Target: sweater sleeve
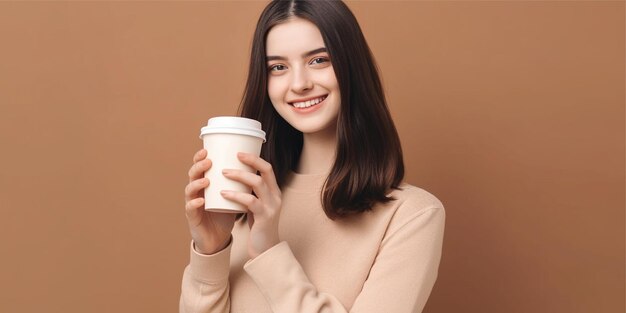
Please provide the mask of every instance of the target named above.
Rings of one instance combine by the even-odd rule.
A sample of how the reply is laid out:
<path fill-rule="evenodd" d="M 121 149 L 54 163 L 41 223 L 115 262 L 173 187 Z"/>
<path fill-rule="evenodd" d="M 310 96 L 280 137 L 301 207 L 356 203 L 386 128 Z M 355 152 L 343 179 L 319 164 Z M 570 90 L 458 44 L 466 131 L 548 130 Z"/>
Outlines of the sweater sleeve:
<path fill-rule="evenodd" d="M 436 279 L 441 255 L 445 217 L 445 212 L 443 206 L 421 209 L 402 221 L 397 227 L 390 228 L 381 243 L 378 254 L 362 289 L 349 311 L 333 295 L 319 292 L 309 280 L 286 242 L 282 242 L 245 264 L 244 269 L 254 280 L 275 313 L 316 313 L 320 312 L 331 313 L 347 312 L 372 313 L 386 312 L 403 313 L 420 313 L 425 305 Z"/>
<path fill-rule="evenodd" d="M 226 313 L 230 312 L 229 282 L 230 260 L 230 254 L 232 246 L 232 237 L 229 245 L 223 250 L 211 255 L 200 254 L 194 249 L 194 245 L 192 240 L 190 251 L 190 262 L 185 269 L 183 275 L 179 305 L 179 313 Z"/>

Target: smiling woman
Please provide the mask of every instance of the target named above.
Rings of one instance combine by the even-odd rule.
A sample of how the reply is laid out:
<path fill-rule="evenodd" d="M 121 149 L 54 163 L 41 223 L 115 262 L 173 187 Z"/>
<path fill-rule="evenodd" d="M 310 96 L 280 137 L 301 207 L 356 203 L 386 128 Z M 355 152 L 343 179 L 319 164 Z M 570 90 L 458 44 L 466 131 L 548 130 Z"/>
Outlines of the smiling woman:
<path fill-rule="evenodd" d="M 242 162 L 257 170 L 259 174 L 233 170 L 224 171 L 225 177 L 249 185 L 255 194 L 224 192 L 223 197 L 247 206 L 249 213 L 236 217 L 223 213 L 205 212 L 200 192 L 209 184 L 202 175 L 211 165 L 204 150 L 199 151 L 189 172 L 190 183 L 186 188 L 187 214 L 192 240 L 189 265 L 184 272 L 179 312 L 395 312 L 421 312 L 436 280 L 441 254 L 445 217 L 443 205 L 435 196 L 422 189 L 403 182 L 404 167 L 399 138 L 389 112 L 374 60 L 356 19 L 347 6 L 341 1 L 271 1 L 261 14 L 253 39 L 249 73 L 240 111 L 241 116 L 260 121 L 268 137 L 259 157 L 245 154 L 238 156 Z"/>

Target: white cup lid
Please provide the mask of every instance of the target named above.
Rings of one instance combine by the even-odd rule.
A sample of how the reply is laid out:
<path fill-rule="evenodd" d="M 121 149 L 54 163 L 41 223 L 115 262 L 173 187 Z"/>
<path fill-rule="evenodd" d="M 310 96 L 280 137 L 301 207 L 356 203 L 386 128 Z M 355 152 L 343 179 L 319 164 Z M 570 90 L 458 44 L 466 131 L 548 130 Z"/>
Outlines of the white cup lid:
<path fill-rule="evenodd" d="M 255 120 L 243 117 L 227 116 L 221 116 L 217 117 L 209 118 L 207 125 L 201 128 L 200 139 L 203 135 L 210 134 L 223 133 L 247 135 L 259 138 L 266 142 L 265 133 L 261 128 L 261 123 Z"/>

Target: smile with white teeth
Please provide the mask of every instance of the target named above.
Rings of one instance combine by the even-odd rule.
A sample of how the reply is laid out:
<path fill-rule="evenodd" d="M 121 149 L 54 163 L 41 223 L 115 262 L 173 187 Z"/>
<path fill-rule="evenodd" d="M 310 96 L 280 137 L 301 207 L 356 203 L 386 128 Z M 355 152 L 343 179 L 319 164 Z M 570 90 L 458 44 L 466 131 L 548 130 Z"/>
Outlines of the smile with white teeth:
<path fill-rule="evenodd" d="M 318 98 L 303 102 L 296 102 L 292 103 L 293 106 L 297 108 L 307 108 L 309 107 L 317 104 L 324 100 L 327 96 L 323 96 Z"/>

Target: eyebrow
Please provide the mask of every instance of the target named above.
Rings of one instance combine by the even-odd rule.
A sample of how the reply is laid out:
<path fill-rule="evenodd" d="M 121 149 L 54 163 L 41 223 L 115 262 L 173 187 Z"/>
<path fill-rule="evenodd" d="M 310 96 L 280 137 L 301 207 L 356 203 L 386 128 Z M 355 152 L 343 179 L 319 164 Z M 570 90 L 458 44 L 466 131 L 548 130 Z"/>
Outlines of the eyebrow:
<path fill-rule="evenodd" d="M 301 56 L 304 58 L 310 56 L 317 53 L 323 52 L 327 52 L 327 49 L 324 47 L 320 48 L 318 48 L 305 53 Z M 281 56 L 267 56 L 265 61 L 280 60 L 286 60 L 286 58 Z"/>

